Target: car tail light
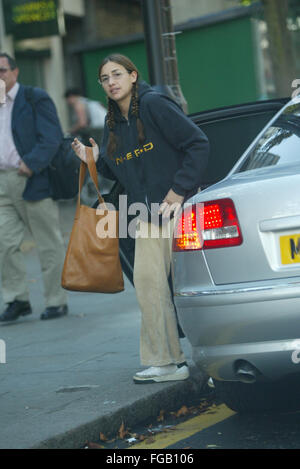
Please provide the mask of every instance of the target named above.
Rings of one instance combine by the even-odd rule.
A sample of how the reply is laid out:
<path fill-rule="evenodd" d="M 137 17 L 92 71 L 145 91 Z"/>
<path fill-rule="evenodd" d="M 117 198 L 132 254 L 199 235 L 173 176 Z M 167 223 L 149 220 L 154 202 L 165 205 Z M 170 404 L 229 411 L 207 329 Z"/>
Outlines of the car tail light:
<path fill-rule="evenodd" d="M 173 246 L 173 251 L 182 251 L 208 249 L 224 247 L 236 246 L 241 244 L 243 240 L 234 204 L 231 199 L 226 198 L 190 205 L 184 209 L 174 231 Z"/>

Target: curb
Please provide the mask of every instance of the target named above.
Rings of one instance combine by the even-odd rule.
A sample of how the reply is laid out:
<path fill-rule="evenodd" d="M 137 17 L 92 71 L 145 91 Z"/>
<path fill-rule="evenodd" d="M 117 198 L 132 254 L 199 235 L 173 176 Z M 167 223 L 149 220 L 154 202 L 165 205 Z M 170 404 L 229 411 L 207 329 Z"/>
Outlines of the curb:
<path fill-rule="evenodd" d="M 54 436 L 35 445 L 30 449 L 82 449 L 87 441 L 99 441 L 99 437 L 100 431 L 108 437 L 112 437 L 116 435 L 123 422 L 126 428 L 131 428 L 137 425 L 142 424 L 149 419 L 157 417 L 162 409 L 168 412 L 178 409 L 183 405 L 187 405 L 196 398 L 200 397 L 201 389 L 206 380 L 205 375 L 194 366 L 190 367 L 190 376 L 187 380 L 170 383 L 166 383 L 166 387 L 152 394 L 118 410 L 106 416 L 100 416 L 92 421 L 86 423 L 64 433 Z"/>

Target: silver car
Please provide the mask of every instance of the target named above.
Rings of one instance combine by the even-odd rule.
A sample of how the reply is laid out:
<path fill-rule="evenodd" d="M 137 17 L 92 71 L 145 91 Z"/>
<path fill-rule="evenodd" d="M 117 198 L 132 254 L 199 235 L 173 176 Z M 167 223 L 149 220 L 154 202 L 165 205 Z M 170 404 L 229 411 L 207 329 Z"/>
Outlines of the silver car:
<path fill-rule="evenodd" d="M 295 98 L 284 106 L 261 131 L 224 179 L 208 187 L 189 200 L 175 231 L 173 246 L 173 277 L 174 299 L 181 327 L 192 345 L 194 362 L 212 378 L 224 401 L 233 409 L 239 411 L 268 408 L 274 388 L 273 381 L 291 374 L 300 374 L 300 98 Z"/>

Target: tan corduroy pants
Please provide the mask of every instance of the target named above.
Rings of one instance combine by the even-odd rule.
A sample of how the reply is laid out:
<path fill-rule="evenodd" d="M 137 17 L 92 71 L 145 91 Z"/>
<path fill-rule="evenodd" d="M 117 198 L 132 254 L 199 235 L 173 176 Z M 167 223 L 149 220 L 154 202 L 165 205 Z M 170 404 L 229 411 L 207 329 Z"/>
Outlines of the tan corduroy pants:
<path fill-rule="evenodd" d="M 171 247 L 173 227 L 173 221 L 170 222 L 170 228 L 165 228 L 170 230 L 170 235 L 167 239 L 162 237 L 162 228 L 155 226 L 155 233 L 159 230 L 159 238 L 151 237 L 151 225 L 147 223 L 140 221 L 140 231 L 149 233 L 147 237 L 136 238 L 134 270 L 134 281 L 137 298 L 142 314 L 140 340 L 140 352 L 141 364 L 145 366 L 159 366 L 183 363 L 185 359 L 181 349 L 177 326 L 176 316 L 168 281 L 168 277 L 170 272 L 171 254 Z"/>
<path fill-rule="evenodd" d="M 20 249 L 24 236 L 25 226 L 29 229 L 34 238 L 41 265 L 46 307 L 58 306 L 66 303 L 66 293 L 61 287 L 61 274 L 65 253 L 64 245 L 59 223 L 59 213 L 57 204 L 50 198 L 32 202 L 25 201 L 22 197 L 27 178 L 18 174 L 17 170 L 0 170 L 0 263 L 2 283 L 2 294 L 4 302 L 8 303 L 15 300 L 28 301 L 29 297 L 26 272 L 24 263 L 23 254 Z"/>

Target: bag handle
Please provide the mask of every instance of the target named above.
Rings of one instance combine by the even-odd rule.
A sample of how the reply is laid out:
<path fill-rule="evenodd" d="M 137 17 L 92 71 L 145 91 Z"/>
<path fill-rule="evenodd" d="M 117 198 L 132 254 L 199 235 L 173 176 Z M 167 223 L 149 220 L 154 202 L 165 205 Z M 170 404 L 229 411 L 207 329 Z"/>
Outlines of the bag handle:
<path fill-rule="evenodd" d="M 103 198 L 99 189 L 97 171 L 93 155 L 93 151 L 92 147 L 87 147 L 86 145 L 86 158 L 87 164 L 82 161 L 81 161 L 79 177 L 79 185 L 78 200 L 77 204 L 79 208 L 80 204 L 80 196 L 82 188 L 84 183 L 86 172 L 86 168 L 88 168 L 89 173 L 96 189 L 98 196 L 99 205 L 100 204 L 104 204 L 104 205 L 106 209 L 107 210 L 105 202 Z"/>

